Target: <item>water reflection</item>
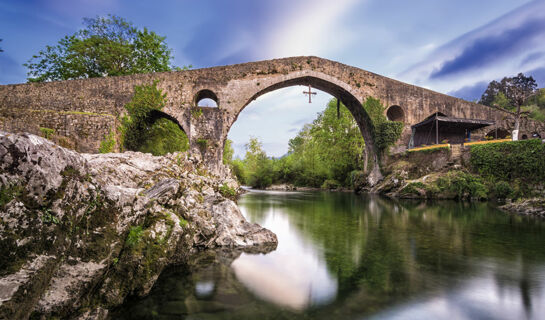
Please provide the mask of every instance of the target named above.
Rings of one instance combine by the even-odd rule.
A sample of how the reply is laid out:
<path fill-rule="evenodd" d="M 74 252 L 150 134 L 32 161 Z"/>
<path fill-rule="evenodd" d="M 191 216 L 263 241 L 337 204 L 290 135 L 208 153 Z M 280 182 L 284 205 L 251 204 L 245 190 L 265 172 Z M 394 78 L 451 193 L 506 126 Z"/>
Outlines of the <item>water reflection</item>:
<path fill-rule="evenodd" d="M 236 252 L 206 252 L 190 267 L 171 271 L 162 275 L 149 297 L 128 303 L 116 313 L 121 319 L 126 312 L 136 319 L 174 318 L 203 319 L 253 319 L 257 318 L 292 319 L 328 319 L 335 318 L 358 319 L 365 317 L 380 319 L 540 319 L 545 312 L 545 230 L 543 222 L 526 217 L 505 215 L 486 203 L 475 203 L 398 201 L 376 197 L 334 193 L 276 193 L 248 193 L 240 199 L 239 205 L 247 218 L 273 230 L 278 235 L 279 245 L 275 251 L 265 255 Z"/>
<path fill-rule="evenodd" d="M 271 208 L 265 209 L 265 219 L 261 222 L 263 226 L 275 231 L 278 237 L 279 243 L 277 250 L 267 255 L 257 255 L 244 254 L 232 263 L 232 267 L 239 281 L 246 285 L 252 292 L 262 299 L 284 306 L 299 310 L 305 309 L 310 305 L 317 305 L 329 302 L 335 297 L 337 290 L 337 282 L 333 275 L 328 271 L 322 249 L 313 245 L 309 239 L 305 239 L 296 228 L 292 228 L 288 216 L 280 210 L 275 209 L 278 203 L 274 203 Z M 247 210 L 243 209 L 243 214 L 247 214 Z"/>

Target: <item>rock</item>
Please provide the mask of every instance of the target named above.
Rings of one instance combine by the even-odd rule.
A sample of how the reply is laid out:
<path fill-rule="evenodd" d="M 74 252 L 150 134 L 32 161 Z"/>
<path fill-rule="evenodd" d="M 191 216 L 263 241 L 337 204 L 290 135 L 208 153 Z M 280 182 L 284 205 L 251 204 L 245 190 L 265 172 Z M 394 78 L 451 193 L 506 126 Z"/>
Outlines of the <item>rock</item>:
<path fill-rule="evenodd" d="M 160 203 L 164 204 L 175 195 L 178 191 L 180 183 L 177 179 L 165 179 L 162 180 L 151 188 L 145 191 L 144 194 L 147 197 L 151 199 L 155 198 Z"/>
<path fill-rule="evenodd" d="M 500 207 L 501 209 L 505 211 L 522 215 L 536 216 L 545 218 L 545 198 L 531 198 L 529 199 L 525 199 L 514 202 L 510 202 Z"/>
<path fill-rule="evenodd" d="M 45 139 L 29 134 L 16 135 L 0 132 L 0 261 L 0 318 L 25 319 L 29 317 L 67 317 L 85 319 L 106 318 L 111 308 L 122 303 L 128 294 L 143 295 L 148 293 L 163 269 L 169 265 L 189 262 L 193 254 L 201 249 L 222 247 L 243 248 L 250 250 L 270 250 L 276 246 L 277 240 L 273 233 L 245 220 L 234 202 L 222 196 L 219 191 L 222 184 L 234 185 L 229 176 L 206 176 L 198 174 L 208 170 L 196 170 L 197 166 L 203 166 L 198 156 L 192 158 L 182 153 L 160 157 L 134 152 L 119 154 L 82 154 L 60 147 Z"/>
<path fill-rule="evenodd" d="M 294 191 L 298 189 L 293 185 L 291 184 L 278 184 L 276 185 L 272 185 L 266 188 L 266 190 L 279 191 Z"/>

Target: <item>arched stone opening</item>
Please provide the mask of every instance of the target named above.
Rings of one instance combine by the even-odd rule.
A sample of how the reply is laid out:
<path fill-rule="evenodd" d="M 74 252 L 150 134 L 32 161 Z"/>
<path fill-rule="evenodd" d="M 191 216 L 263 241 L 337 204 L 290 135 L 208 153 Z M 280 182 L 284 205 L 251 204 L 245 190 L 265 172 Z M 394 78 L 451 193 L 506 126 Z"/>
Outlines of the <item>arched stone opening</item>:
<path fill-rule="evenodd" d="M 523 134 L 521 138 L 523 140 L 527 140 L 528 138 L 529 137 L 525 134 Z"/>
<path fill-rule="evenodd" d="M 504 139 L 511 134 L 508 130 L 501 128 L 496 128 L 498 129 L 494 129 L 488 132 L 485 136 L 488 139 Z"/>
<path fill-rule="evenodd" d="M 305 76 L 281 81 L 268 86 L 257 92 L 241 106 L 236 110 L 234 116 L 225 127 L 222 137 L 222 144 L 224 143 L 231 127 L 236 121 L 240 113 L 253 101 L 262 95 L 280 89 L 293 86 L 310 86 L 315 89 L 323 91 L 338 99 L 350 112 L 354 118 L 365 141 L 365 155 L 373 160 L 372 175 L 379 179 L 381 178 L 378 159 L 374 147 L 374 142 L 370 130 L 370 120 L 369 116 L 362 106 L 362 102 L 351 92 L 346 87 L 349 86 L 342 83 L 337 84 L 331 81 L 312 76 Z M 365 172 L 372 168 L 367 168 L 368 161 L 365 161 Z"/>
<path fill-rule="evenodd" d="M 189 138 L 186 131 L 176 118 L 168 114 L 158 110 L 152 110 L 149 114 L 143 121 L 141 125 L 134 127 L 130 127 L 130 131 L 128 130 L 124 140 L 124 147 L 128 150 L 150 153 L 156 156 L 176 152 L 189 150 Z"/>
<path fill-rule="evenodd" d="M 162 118 L 166 119 L 173 122 L 187 135 L 187 132 L 177 119 L 169 114 L 166 113 L 158 110 L 151 110 L 150 115 L 151 121 L 152 123 Z"/>
<path fill-rule="evenodd" d="M 388 108 L 386 112 L 386 116 L 388 120 L 392 121 L 405 122 L 405 114 L 403 110 L 400 106 L 396 105 L 393 105 Z"/>
<path fill-rule="evenodd" d="M 219 101 L 217 96 L 213 91 L 206 89 L 202 90 L 201 90 L 196 94 L 195 99 L 195 106 L 202 107 L 210 107 L 215 108 L 219 107 Z"/>

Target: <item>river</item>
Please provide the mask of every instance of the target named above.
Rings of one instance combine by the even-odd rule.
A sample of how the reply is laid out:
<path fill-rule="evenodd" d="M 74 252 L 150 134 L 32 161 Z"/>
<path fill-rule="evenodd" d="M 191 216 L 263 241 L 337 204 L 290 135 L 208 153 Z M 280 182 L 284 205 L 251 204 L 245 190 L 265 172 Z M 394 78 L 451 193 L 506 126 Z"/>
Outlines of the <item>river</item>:
<path fill-rule="evenodd" d="M 144 298 L 131 300 L 114 313 L 114 318 L 139 319 L 439 319 L 545 319 L 545 221 L 506 214 L 487 203 L 400 201 L 377 196 L 319 192 L 272 192 L 249 192 L 239 199 L 238 204 L 246 218 L 272 230 L 278 235 L 279 247 L 266 255 L 225 250 L 203 253 L 190 268 L 173 268 L 163 273 L 149 295 Z"/>

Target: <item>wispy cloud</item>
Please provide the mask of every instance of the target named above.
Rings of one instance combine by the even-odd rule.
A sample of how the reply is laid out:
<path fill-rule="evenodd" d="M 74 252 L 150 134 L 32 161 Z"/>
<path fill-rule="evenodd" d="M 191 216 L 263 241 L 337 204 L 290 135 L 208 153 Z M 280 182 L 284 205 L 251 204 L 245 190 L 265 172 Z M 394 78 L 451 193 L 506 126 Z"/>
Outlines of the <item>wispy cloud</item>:
<path fill-rule="evenodd" d="M 445 92 L 456 88 L 460 89 L 481 82 L 499 78 L 545 66 L 545 62 L 540 53 L 545 50 L 545 1 L 533 1 L 514 10 L 484 26 L 469 32 L 433 50 L 423 62 L 417 64 L 398 76 L 406 81 Z"/>
<path fill-rule="evenodd" d="M 539 51 L 541 52 L 534 52 L 527 55 L 521 62 L 520 66 L 522 67 L 526 65 L 532 64 L 538 62 L 543 62 L 545 59 L 545 52 L 543 51 Z"/>
<path fill-rule="evenodd" d="M 512 29 L 505 30 L 499 34 L 493 35 L 487 35 L 478 38 L 468 44 L 459 55 L 450 60 L 443 62 L 440 68 L 431 73 L 430 78 L 434 79 L 452 76 L 477 69 L 490 66 L 503 59 L 510 58 L 515 54 L 524 52 L 536 40 L 541 36 L 545 35 L 545 20 L 541 19 L 536 19 L 528 21 Z"/>

